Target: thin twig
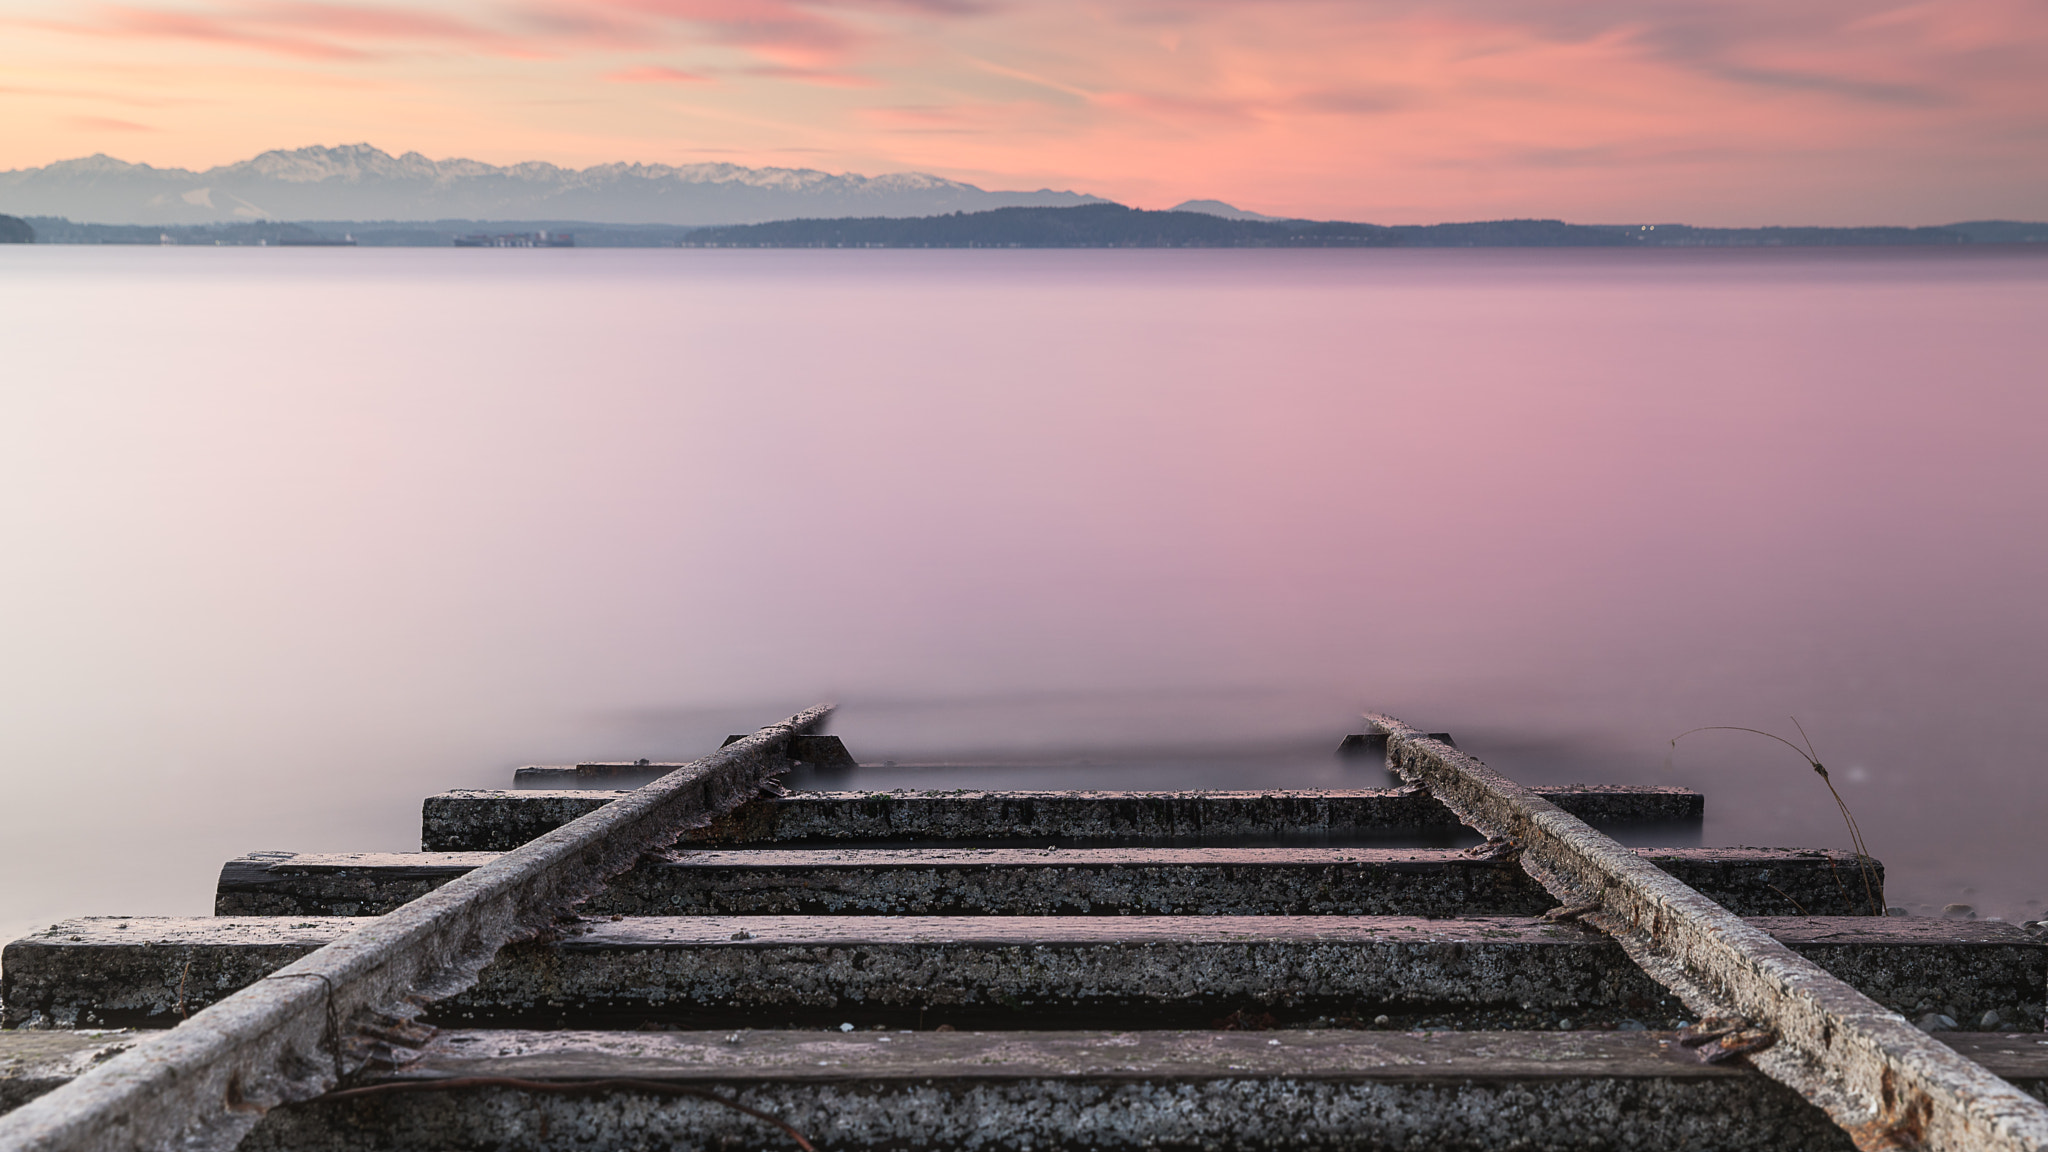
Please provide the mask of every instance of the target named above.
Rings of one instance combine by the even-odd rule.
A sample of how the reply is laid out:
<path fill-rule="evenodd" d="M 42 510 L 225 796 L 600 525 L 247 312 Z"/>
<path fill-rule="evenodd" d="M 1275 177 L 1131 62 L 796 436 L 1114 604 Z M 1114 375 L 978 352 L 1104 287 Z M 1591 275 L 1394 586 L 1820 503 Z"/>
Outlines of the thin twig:
<path fill-rule="evenodd" d="M 1786 892 L 1776 886 L 1767 883 L 1766 886 L 1770 888 L 1788 901 L 1798 912 L 1802 916 L 1808 915 L 1808 911 Z"/>
<path fill-rule="evenodd" d="M 342 1037 L 335 1002 L 333 981 L 326 973 L 312 972 L 295 973 L 272 973 L 263 979 L 313 978 L 321 980 L 325 988 L 325 1011 L 327 1026 L 327 1039 L 332 1057 L 334 1077 L 337 1085 L 346 1079 L 345 1064 L 342 1048 Z"/>
<path fill-rule="evenodd" d="M 664 1095 L 693 1097 L 713 1102 L 775 1126 L 793 1139 L 804 1152 L 815 1152 L 814 1146 L 795 1128 L 777 1117 L 708 1091 L 655 1081 L 632 1079 L 606 1079 L 571 1081 L 539 1081 L 507 1077 L 461 1077 L 436 1080 L 397 1081 L 330 1092 L 317 1099 L 329 1101 L 400 1092 L 435 1091 L 488 1087 L 501 1087 L 534 1093 L 573 1094 L 621 1089 Z"/>
<path fill-rule="evenodd" d="M 1823 781 L 1837 804 L 1848 831 L 1872 915 L 1883 915 L 1883 909 L 1876 895 L 1870 868 L 1870 856 L 1855 818 L 1835 787 L 1827 770 L 1820 761 L 1809 737 L 1795 717 L 1790 717 L 1802 739 L 1803 746 L 1768 731 L 1740 726 L 1704 726 L 1682 732 L 1671 739 L 1670 743 L 1674 750 L 1679 739 L 1697 732 L 1715 730 L 1736 731 L 1760 735 L 1783 744 L 1800 755 Z M 1830 856 L 1831 871 L 1835 864 Z"/>

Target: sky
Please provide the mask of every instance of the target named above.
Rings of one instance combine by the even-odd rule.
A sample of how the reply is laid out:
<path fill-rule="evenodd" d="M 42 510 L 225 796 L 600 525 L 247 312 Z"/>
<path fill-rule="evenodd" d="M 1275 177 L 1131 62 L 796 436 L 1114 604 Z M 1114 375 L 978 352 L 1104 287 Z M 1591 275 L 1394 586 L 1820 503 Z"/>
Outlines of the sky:
<path fill-rule="evenodd" d="M 729 162 L 859 172 L 925 171 L 994 188 L 1072 188 L 1155 209 L 1199 196 L 1274 214 L 1406 223 L 1519 216 L 1706 224 L 1925 224 L 1988 218 L 2048 219 L 2048 4 L 2040 0 L 1626 2 L 1614 0 L 441 0 L 407 4 L 242 0 L 0 1 L 0 170 L 101 153 L 162 166 L 205 168 L 277 148 L 353 143 L 496 163 Z"/>

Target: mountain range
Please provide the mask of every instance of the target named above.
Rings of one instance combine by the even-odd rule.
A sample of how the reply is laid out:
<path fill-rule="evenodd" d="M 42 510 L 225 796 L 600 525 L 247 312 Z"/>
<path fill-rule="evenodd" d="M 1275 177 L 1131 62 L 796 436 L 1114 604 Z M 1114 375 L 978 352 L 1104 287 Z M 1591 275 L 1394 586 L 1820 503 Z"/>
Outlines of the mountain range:
<path fill-rule="evenodd" d="M 722 162 L 675 166 L 614 163 L 577 170 L 535 161 L 503 167 L 465 159 L 432 160 L 416 152 L 395 156 L 367 144 L 268 151 L 252 159 L 199 171 L 129 163 L 102 154 L 0 173 L 0 213 L 112 224 L 183 225 L 265 220 L 554 220 L 681 225 L 741 224 L 800 217 L 905 217 L 1009 207 L 1062 207 L 1104 202 L 1097 197 L 1069 191 L 994 191 L 928 174 L 904 173 L 872 177 L 790 168 L 751 168 Z"/>

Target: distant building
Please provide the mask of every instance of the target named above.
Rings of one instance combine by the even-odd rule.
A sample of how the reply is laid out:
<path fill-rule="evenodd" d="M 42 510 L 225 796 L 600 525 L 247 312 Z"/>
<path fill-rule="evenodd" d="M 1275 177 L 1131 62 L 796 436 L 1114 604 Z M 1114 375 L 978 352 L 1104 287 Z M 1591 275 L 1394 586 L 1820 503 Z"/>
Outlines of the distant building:
<path fill-rule="evenodd" d="M 477 233 L 455 238 L 453 242 L 455 247 L 478 248 L 567 248 L 577 246 L 573 233 L 540 231 L 528 233 L 487 234 Z"/>

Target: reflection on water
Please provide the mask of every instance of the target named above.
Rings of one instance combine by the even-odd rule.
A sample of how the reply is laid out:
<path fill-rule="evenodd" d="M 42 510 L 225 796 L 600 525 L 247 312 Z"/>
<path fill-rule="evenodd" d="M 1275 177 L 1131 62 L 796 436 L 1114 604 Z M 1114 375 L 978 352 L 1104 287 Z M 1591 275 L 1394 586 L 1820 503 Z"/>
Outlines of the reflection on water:
<path fill-rule="evenodd" d="M 2042 671 L 2048 258 L 2027 252 L 662 252 L 216 251 L 0 249 L 6 372 L 0 383 L 0 745 L 9 797 L 0 932 L 63 914 L 203 912 L 218 862 L 249 849 L 403 849 L 416 845 L 419 797 L 450 786 L 505 786 L 518 763 L 682 758 L 823 697 L 846 703 L 834 727 L 866 762 L 861 783 L 911 783 L 919 760 L 980 759 L 949 786 L 1308 787 L 1346 778 L 1328 752 L 1368 706 L 1435 730 L 1525 782 L 1683 783 L 1708 793 L 1707 843 L 1846 845 L 1826 788 L 1782 747 L 1727 733 L 1666 742 L 1696 724 L 1807 725 L 1890 876 L 1893 903 L 2039 916 L 2043 887 Z"/>

